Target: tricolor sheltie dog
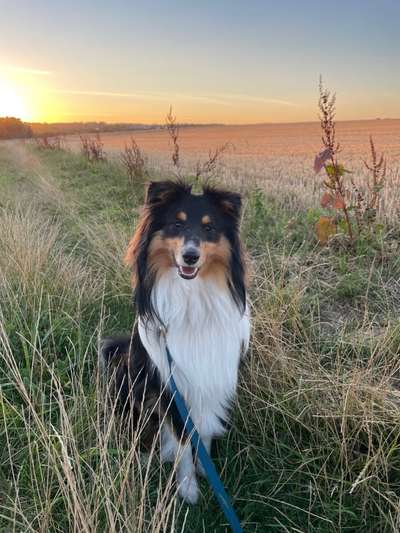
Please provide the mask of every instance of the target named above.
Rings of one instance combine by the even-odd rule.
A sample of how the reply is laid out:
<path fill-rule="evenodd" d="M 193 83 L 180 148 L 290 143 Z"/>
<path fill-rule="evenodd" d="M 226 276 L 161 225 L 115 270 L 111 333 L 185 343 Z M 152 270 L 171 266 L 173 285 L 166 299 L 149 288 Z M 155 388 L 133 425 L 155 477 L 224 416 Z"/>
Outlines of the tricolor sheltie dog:
<path fill-rule="evenodd" d="M 136 420 L 144 410 L 152 413 L 150 417 L 152 430 L 156 432 L 161 428 L 161 460 L 173 461 L 178 457 L 176 473 L 179 494 L 189 503 L 197 503 L 199 492 L 196 476 L 196 461 L 182 423 L 172 401 L 169 386 L 170 371 L 165 346 L 166 341 L 173 358 L 173 376 L 206 448 L 210 451 L 212 439 L 223 434 L 231 405 L 236 393 L 240 356 L 246 352 L 249 343 L 250 323 L 246 297 L 245 266 L 239 232 L 241 195 L 205 186 L 202 194 L 192 194 L 190 186 L 182 182 L 163 181 L 150 183 L 143 212 L 135 233 L 129 244 L 125 260 L 132 270 L 134 301 L 137 317 L 132 336 L 104 339 L 101 352 L 103 365 L 114 368 L 114 382 L 119 404 Z M 197 472 L 203 474 L 202 467 L 198 462 Z"/>

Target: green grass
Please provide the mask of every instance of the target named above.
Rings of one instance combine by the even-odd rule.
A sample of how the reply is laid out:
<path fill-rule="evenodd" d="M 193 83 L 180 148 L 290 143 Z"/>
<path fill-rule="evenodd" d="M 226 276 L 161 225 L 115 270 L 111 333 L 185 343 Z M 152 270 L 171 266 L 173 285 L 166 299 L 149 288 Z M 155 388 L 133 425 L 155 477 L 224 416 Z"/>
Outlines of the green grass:
<path fill-rule="evenodd" d="M 137 433 L 129 439 L 107 401 L 97 370 L 97 341 L 104 334 L 130 330 L 133 320 L 128 272 L 122 265 L 122 257 L 143 199 L 143 183 L 131 188 L 117 163 L 89 163 L 78 155 L 0 144 L 0 380 L 0 531 L 86 532 L 229 531 L 205 480 L 201 484 L 203 496 L 198 506 L 190 509 L 176 497 L 171 466 L 160 466 L 156 448 L 148 455 L 141 451 Z M 397 531 L 399 526 L 400 468 L 399 428 L 400 262 L 394 228 L 385 228 L 386 237 L 362 242 L 356 252 L 333 246 L 319 248 L 312 228 L 318 212 L 285 209 L 285 202 L 258 188 L 246 190 L 242 230 L 249 252 L 253 272 L 252 291 L 253 334 L 250 352 L 241 369 L 240 385 L 231 431 L 215 445 L 214 457 L 246 532 L 284 531 L 297 532 L 362 532 Z"/>

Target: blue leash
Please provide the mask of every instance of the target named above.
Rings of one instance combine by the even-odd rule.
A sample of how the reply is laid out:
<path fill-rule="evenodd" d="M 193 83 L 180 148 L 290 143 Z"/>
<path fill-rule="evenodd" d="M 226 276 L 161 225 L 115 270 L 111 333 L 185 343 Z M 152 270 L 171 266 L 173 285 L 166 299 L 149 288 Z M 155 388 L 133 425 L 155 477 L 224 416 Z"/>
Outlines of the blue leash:
<path fill-rule="evenodd" d="M 175 404 L 187 431 L 190 435 L 192 444 L 197 453 L 203 467 L 206 473 L 209 482 L 218 501 L 220 506 L 234 533 L 243 533 L 239 520 L 232 505 L 229 497 L 224 487 L 213 463 L 200 437 L 190 416 L 184 401 L 178 389 L 172 374 L 172 367 L 173 359 L 166 343 L 166 350 L 170 372 L 170 384 Z"/>

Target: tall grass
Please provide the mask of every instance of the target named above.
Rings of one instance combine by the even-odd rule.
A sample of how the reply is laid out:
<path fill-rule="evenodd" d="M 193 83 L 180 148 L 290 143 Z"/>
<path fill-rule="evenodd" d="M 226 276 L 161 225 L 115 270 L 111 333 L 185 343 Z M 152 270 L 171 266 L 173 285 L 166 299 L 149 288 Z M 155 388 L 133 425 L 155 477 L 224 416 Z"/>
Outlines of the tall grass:
<path fill-rule="evenodd" d="M 117 419 L 113 408 L 107 408 L 107 392 L 99 378 L 96 358 L 98 341 L 107 320 L 105 302 L 110 296 L 105 293 L 104 278 L 97 274 L 94 266 L 67 249 L 67 243 L 56 221 L 38 213 L 35 208 L 17 205 L 3 210 L 0 215 L 0 246 L 3 251 L 0 262 L 0 352 L 2 383 L 0 400 L 2 447 L 2 472 L 5 477 L 2 489 L 1 516 L 6 531 L 166 531 L 173 527 L 177 508 L 172 477 L 164 484 L 154 446 L 145 462 L 141 455 L 138 434 L 129 440 L 126 430 Z"/>
<path fill-rule="evenodd" d="M 129 330 L 132 324 L 129 277 L 120 260 L 142 199 L 142 191 L 127 184 L 123 170 L 109 162 L 95 166 L 77 155 L 42 151 L 29 154 L 37 163 L 27 181 L 20 157 L 0 147 L 0 162 L 20 183 L 18 196 L 9 181 L 0 182 L 9 200 L 0 207 L 0 530 L 5 532 L 228 531 L 206 483 L 202 482 L 202 502 L 191 510 L 177 498 L 172 467 L 159 464 L 158 439 L 146 453 L 140 444 L 140 429 L 132 434 L 117 415 L 97 367 L 98 344 L 101 335 Z M 231 431 L 215 446 L 214 457 L 246 531 L 362 532 L 397 531 L 400 525 L 400 390 L 399 386 L 400 312 L 400 263 L 396 246 L 364 250 L 357 255 L 318 248 L 307 213 L 289 202 L 290 195 L 283 197 L 259 189 L 246 190 L 242 231 L 249 249 L 254 279 L 251 288 L 253 332 L 250 354 L 243 363 Z"/>

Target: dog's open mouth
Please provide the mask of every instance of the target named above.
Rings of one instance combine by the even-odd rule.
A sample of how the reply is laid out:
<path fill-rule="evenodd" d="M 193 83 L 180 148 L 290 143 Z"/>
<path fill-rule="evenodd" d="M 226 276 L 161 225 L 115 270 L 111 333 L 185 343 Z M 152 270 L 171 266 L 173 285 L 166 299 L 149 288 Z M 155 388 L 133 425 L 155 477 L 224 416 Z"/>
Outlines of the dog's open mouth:
<path fill-rule="evenodd" d="M 193 279 L 197 276 L 199 269 L 198 267 L 180 266 L 179 264 L 178 268 L 178 272 L 180 276 L 184 279 L 189 279 L 187 280 Z"/>

